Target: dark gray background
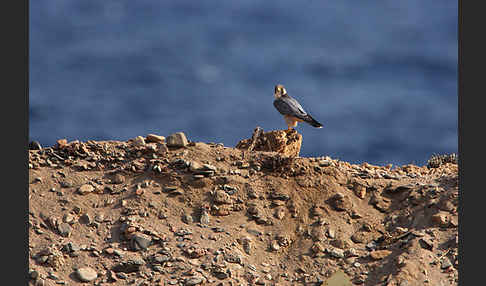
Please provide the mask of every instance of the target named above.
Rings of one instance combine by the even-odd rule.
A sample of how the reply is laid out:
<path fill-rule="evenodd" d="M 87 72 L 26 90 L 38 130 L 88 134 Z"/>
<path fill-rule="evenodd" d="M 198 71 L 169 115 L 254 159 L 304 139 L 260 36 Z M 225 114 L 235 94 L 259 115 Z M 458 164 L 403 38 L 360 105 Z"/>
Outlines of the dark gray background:
<path fill-rule="evenodd" d="M 261 126 L 265 131 L 286 128 L 285 122 L 272 105 L 274 84 L 282 83 L 310 114 L 325 126 L 321 130 L 300 123 L 297 129 L 304 137 L 301 156 L 329 156 L 354 163 L 368 162 L 374 164 L 424 164 L 433 153 L 457 153 L 457 1 L 316 1 L 165 1 L 51 0 L 47 1 L 30 1 L 29 140 L 37 140 L 43 145 L 53 145 L 57 139 L 80 140 L 123 140 L 152 133 L 168 136 L 171 132 L 184 131 L 190 141 L 219 142 L 232 147 L 241 139 L 249 137 L 256 126 Z"/>

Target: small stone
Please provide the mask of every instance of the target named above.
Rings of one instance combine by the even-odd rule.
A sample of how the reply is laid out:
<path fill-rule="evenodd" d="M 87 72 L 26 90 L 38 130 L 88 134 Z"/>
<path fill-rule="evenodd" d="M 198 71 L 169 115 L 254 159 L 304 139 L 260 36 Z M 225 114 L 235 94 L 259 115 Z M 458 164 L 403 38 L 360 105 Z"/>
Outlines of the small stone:
<path fill-rule="evenodd" d="M 344 258 L 344 250 L 337 248 L 330 248 L 332 249 L 328 249 L 328 253 L 333 257 L 340 258 Z"/>
<path fill-rule="evenodd" d="M 183 147 L 188 145 L 188 142 L 186 137 L 184 133 L 182 132 L 179 132 L 172 134 L 167 137 L 167 143 L 166 143 L 168 147 Z"/>
<path fill-rule="evenodd" d="M 65 214 L 64 213 L 62 221 L 66 223 L 71 224 L 75 223 L 75 219 L 74 215 L 73 215 L 69 213 Z"/>
<path fill-rule="evenodd" d="M 191 215 L 187 214 L 184 214 L 182 217 L 182 221 L 187 224 L 191 224 L 193 223 L 193 219 Z"/>
<path fill-rule="evenodd" d="M 433 248 L 433 242 L 429 239 L 424 237 L 419 240 L 419 242 L 422 247 L 423 248 L 428 250 L 432 250 Z"/>
<path fill-rule="evenodd" d="M 275 240 L 273 240 L 270 245 L 270 249 L 273 251 L 277 251 L 281 248 L 280 247 L 279 243 Z"/>
<path fill-rule="evenodd" d="M 217 190 L 214 195 L 214 202 L 218 204 L 230 204 L 232 203 L 232 199 L 231 199 L 230 195 L 228 195 L 225 191 L 221 190 Z"/>
<path fill-rule="evenodd" d="M 176 186 L 167 186 L 163 188 L 163 192 L 170 194 L 172 196 L 180 195 L 184 194 L 184 190 Z"/>
<path fill-rule="evenodd" d="M 244 251 L 248 254 L 250 255 L 251 250 L 252 246 L 252 241 L 250 237 L 246 236 L 240 239 L 243 246 Z"/>
<path fill-rule="evenodd" d="M 449 258 L 444 258 L 441 262 L 441 269 L 446 269 L 452 266 L 452 263 L 451 263 Z"/>
<path fill-rule="evenodd" d="M 353 205 L 350 199 L 346 196 L 339 193 L 335 195 L 328 200 L 329 204 L 336 210 L 338 211 L 342 211 L 349 210 L 353 208 Z"/>
<path fill-rule="evenodd" d="M 363 184 L 356 182 L 353 185 L 353 190 L 356 196 L 362 199 L 364 199 L 366 195 L 367 191 L 367 188 Z"/>
<path fill-rule="evenodd" d="M 145 141 L 148 143 L 152 143 L 150 142 L 157 143 L 165 143 L 165 137 L 163 136 L 152 134 L 148 134 Z"/>
<path fill-rule="evenodd" d="M 29 144 L 29 150 L 41 150 L 42 148 L 41 144 L 37 141 L 31 141 Z"/>
<path fill-rule="evenodd" d="M 89 267 L 88 267 L 77 268 L 76 273 L 77 277 L 83 282 L 88 282 L 92 281 L 98 277 L 98 276 L 97 272 L 93 269 Z"/>
<path fill-rule="evenodd" d="M 92 192 L 96 189 L 91 185 L 89 184 L 86 184 L 82 185 L 82 186 L 78 188 L 78 192 L 79 194 L 84 195 Z"/>
<path fill-rule="evenodd" d="M 443 227 L 447 227 L 449 224 L 450 218 L 449 220 L 449 215 L 447 212 L 441 211 L 432 216 L 431 219 L 433 224 L 439 226 Z"/>
<path fill-rule="evenodd" d="M 327 231 L 327 234 L 329 238 L 334 239 L 335 237 L 335 230 L 331 228 L 330 227 Z"/>
<path fill-rule="evenodd" d="M 58 227 L 59 234 L 64 237 L 69 237 L 71 235 L 72 231 L 72 230 L 71 226 L 67 223 L 63 222 L 64 223 L 60 223 Z"/>
<path fill-rule="evenodd" d="M 275 218 L 279 219 L 280 220 L 284 218 L 285 214 L 285 208 L 283 207 L 277 207 L 274 214 Z"/>
<path fill-rule="evenodd" d="M 56 141 L 57 145 L 58 148 L 62 148 L 66 146 L 67 144 L 67 139 L 60 139 Z"/>
<path fill-rule="evenodd" d="M 91 225 L 93 223 L 93 219 L 91 215 L 87 213 L 81 216 L 79 220 L 81 224 L 82 223 L 87 225 Z"/>
<path fill-rule="evenodd" d="M 184 285 L 188 286 L 192 286 L 200 284 L 203 282 L 203 279 L 199 277 L 192 277 L 194 278 L 189 278 L 185 280 Z"/>
<path fill-rule="evenodd" d="M 378 260 L 382 259 L 386 257 L 392 253 L 392 251 L 388 250 L 375 250 L 370 253 L 370 257 L 376 260 Z"/>
<path fill-rule="evenodd" d="M 140 147 L 145 146 L 146 142 L 145 144 L 145 139 L 141 136 L 137 136 L 137 137 L 133 139 L 133 142 L 132 140 L 134 146 Z"/>
<path fill-rule="evenodd" d="M 39 276 L 39 272 L 33 269 L 29 269 L 29 275 L 30 279 L 33 279 L 34 280 L 38 278 Z"/>
<path fill-rule="evenodd" d="M 202 211 L 200 218 L 200 223 L 203 225 L 209 225 L 210 221 L 210 219 L 208 211 Z"/>
<path fill-rule="evenodd" d="M 140 233 L 133 233 L 131 237 L 131 245 L 132 249 L 137 250 L 146 250 L 150 245 L 152 241 L 152 240 L 151 236 Z"/>
<path fill-rule="evenodd" d="M 122 272 L 126 273 L 137 272 L 139 271 L 141 266 L 145 264 L 144 260 L 141 258 L 137 257 L 133 257 L 117 264 L 113 267 L 113 271 L 118 272 Z"/>

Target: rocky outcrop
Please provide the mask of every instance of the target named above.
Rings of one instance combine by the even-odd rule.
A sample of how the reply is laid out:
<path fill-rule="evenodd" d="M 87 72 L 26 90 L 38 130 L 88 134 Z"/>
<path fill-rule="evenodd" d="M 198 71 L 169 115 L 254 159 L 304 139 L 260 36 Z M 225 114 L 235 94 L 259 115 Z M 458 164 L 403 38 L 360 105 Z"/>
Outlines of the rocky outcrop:
<path fill-rule="evenodd" d="M 298 157 L 302 143 L 302 135 L 293 129 L 289 130 L 276 130 L 267 132 L 263 132 L 263 128 L 256 127 L 251 138 L 239 141 L 235 148 L 251 151 L 260 151 L 277 152 L 289 157 Z"/>

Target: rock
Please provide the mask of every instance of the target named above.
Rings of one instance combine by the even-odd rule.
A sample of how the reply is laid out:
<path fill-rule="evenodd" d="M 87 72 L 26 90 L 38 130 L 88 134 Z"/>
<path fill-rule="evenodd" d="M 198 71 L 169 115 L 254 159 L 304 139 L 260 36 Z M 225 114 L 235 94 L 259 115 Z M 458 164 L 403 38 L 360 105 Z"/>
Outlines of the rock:
<path fill-rule="evenodd" d="M 163 136 L 152 134 L 148 134 L 146 137 L 145 141 L 148 143 L 165 143 L 165 137 Z"/>
<path fill-rule="evenodd" d="M 369 232 L 361 231 L 357 231 L 351 236 L 351 240 L 355 243 L 367 243 L 373 239 L 373 234 Z"/>
<path fill-rule="evenodd" d="M 433 242 L 429 239 L 424 237 L 420 239 L 419 242 L 422 248 L 429 250 L 432 250 L 433 248 Z"/>
<path fill-rule="evenodd" d="M 144 138 L 141 136 L 137 136 L 137 137 L 133 139 L 132 144 L 137 147 L 141 147 L 145 146 L 146 143 Z"/>
<path fill-rule="evenodd" d="M 42 147 L 38 141 L 31 141 L 29 144 L 29 150 L 41 150 L 42 148 Z"/>
<path fill-rule="evenodd" d="M 182 132 L 178 132 L 172 134 L 167 137 L 167 143 L 166 143 L 168 147 L 183 147 L 188 145 L 188 141 L 184 133 Z"/>
<path fill-rule="evenodd" d="M 64 222 L 59 224 L 58 229 L 59 234 L 64 237 L 68 237 L 70 236 L 72 232 L 72 230 L 71 226 L 67 223 Z"/>
<path fill-rule="evenodd" d="M 252 138 L 242 140 L 238 142 L 235 148 L 245 150 L 276 152 L 280 153 L 287 157 L 298 157 L 299 155 L 302 142 L 302 135 L 293 129 L 289 130 L 279 130 L 264 132 L 261 128 L 257 127 L 254 131 Z"/>
<path fill-rule="evenodd" d="M 66 223 L 71 224 L 75 223 L 75 219 L 74 215 L 73 215 L 69 213 L 63 215 L 62 221 Z"/>
<path fill-rule="evenodd" d="M 335 230 L 333 228 L 329 228 L 327 231 L 327 235 L 329 238 L 334 239 L 336 237 Z"/>
<path fill-rule="evenodd" d="M 34 280 L 38 278 L 39 277 L 39 273 L 38 271 L 33 269 L 29 269 L 29 278 Z"/>
<path fill-rule="evenodd" d="M 340 249 L 345 249 L 349 248 L 349 243 L 346 241 L 342 239 L 334 239 L 330 241 L 330 243 L 331 245 Z"/>
<path fill-rule="evenodd" d="M 315 242 L 311 247 L 311 249 L 312 253 L 316 254 L 324 252 L 325 250 L 324 246 L 319 242 Z"/>
<path fill-rule="evenodd" d="M 337 258 L 344 258 L 344 250 L 337 248 L 331 248 L 326 251 L 330 254 L 330 256 Z"/>
<path fill-rule="evenodd" d="M 184 194 L 184 190 L 183 189 L 176 186 L 167 186 L 163 188 L 163 192 L 167 193 L 172 196 L 182 195 Z"/>
<path fill-rule="evenodd" d="M 281 248 L 280 247 L 279 243 L 275 240 L 273 240 L 270 244 L 270 249 L 273 251 L 277 251 Z"/>
<path fill-rule="evenodd" d="M 113 269 L 114 272 L 122 272 L 126 273 L 137 272 L 139 271 L 141 266 L 145 264 L 144 260 L 142 258 L 136 257 L 132 257 L 124 261 L 119 263 L 114 266 Z"/>
<path fill-rule="evenodd" d="M 201 211 L 200 222 L 203 225 L 209 225 L 210 223 L 209 210 L 205 208 Z"/>
<path fill-rule="evenodd" d="M 379 194 L 375 192 L 372 196 L 370 200 L 370 204 L 374 206 L 375 208 L 381 212 L 386 213 L 388 210 L 391 204 L 391 201 L 388 199 L 384 198 Z"/>
<path fill-rule="evenodd" d="M 89 282 L 95 280 L 98 276 L 97 272 L 93 269 L 89 267 L 83 267 L 76 269 L 75 274 L 76 272 L 77 277 L 83 282 Z"/>
<path fill-rule="evenodd" d="M 150 245 L 152 241 L 152 240 L 151 236 L 140 233 L 133 233 L 131 237 L 131 246 L 133 250 L 146 250 Z"/>
<path fill-rule="evenodd" d="M 242 262 L 241 257 L 238 255 L 230 253 L 228 253 L 224 255 L 224 257 L 225 261 L 229 263 L 241 264 Z"/>
<path fill-rule="evenodd" d="M 370 257 L 376 260 L 378 260 L 382 259 L 386 257 L 392 253 L 392 251 L 388 250 L 375 250 L 370 253 Z"/>
<path fill-rule="evenodd" d="M 192 246 L 185 250 L 185 252 L 188 256 L 188 257 L 192 259 L 201 257 L 205 255 L 206 255 L 206 251 L 204 248 L 200 248 Z"/>
<path fill-rule="evenodd" d="M 331 197 L 328 201 L 328 202 L 335 210 L 340 211 L 351 210 L 353 207 L 353 205 L 351 201 L 348 196 L 338 193 L 337 194 Z"/>
<path fill-rule="evenodd" d="M 93 223 L 93 219 L 91 215 L 87 213 L 84 214 L 80 217 L 79 222 L 85 224 L 89 226 L 90 225 Z"/>
<path fill-rule="evenodd" d="M 203 278 L 199 277 L 193 277 L 191 278 L 187 278 L 184 283 L 184 285 L 189 286 L 197 285 L 202 283 L 204 281 Z"/>
<path fill-rule="evenodd" d="M 280 220 L 284 218 L 285 214 L 285 208 L 283 207 L 277 207 L 274 214 L 275 218 L 279 219 Z"/>
<path fill-rule="evenodd" d="M 90 193 L 94 191 L 95 189 L 92 185 L 88 184 L 85 184 L 81 186 L 78 189 L 78 193 L 82 195 L 85 195 Z"/>
<path fill-rule="evenodd" d="M 444 258 L 441 262 L 441 269 L 446 269 L 452 266 L 452 263 L 451 263 L 449 258 L 445 257 L 447 258 Z"/>
<path fill-rule="evenodd" d="M 165 155 L 169 150 L 166 144 L 165 143 L 161 144 L 162 143 L 157 143 L 156 148 L 156 153 L 160 155 Z"/>
<path fill-rule="evenodd" d="M 58 148 L 62 148 L 66 146 L 67 144 L 67 139 L 60 139 L 56 141 L 57 145 Z"/>
<path fill-rule="evenodd" d="M 356 196 L 360 198 L 360 199 L 364 199 L 365 198 L 367 189 L 366 186 L 364 186 L 360 184 L 355 184 L 353 188 L 353 190 Z"/>
<path fill-rule="evenodd" d="M 221 190 L 217 190 L 214 194 L 214 202 L 218 204 L 230 204 L 232 203 L 232 199 L 231 199 L 230 195 L 228 195 L 225 191 Z"/>
<path fill-rule="evenodd" d="M 448 227 L 449 225 L 450 220 L 449 215 L 447 212 L 441 211 L 432 216 L 431 218 L 432 224 L 437 226 L 444 227 Z"/>
<path fill-rule="evenodd" d="M 243 236 L 240 240 L 244 250 L 249 256 L 251 251 L 252 245 L 252 241 L 250 237 L 246 236 L 244 238 Z"/>
<path fill-rule="evenodd" d="M 189 214 L 183 214 L 182 217 L 182 221 L 187 224 L 191 224 L 193 223 L 193 219 L 191 215 Z"/>

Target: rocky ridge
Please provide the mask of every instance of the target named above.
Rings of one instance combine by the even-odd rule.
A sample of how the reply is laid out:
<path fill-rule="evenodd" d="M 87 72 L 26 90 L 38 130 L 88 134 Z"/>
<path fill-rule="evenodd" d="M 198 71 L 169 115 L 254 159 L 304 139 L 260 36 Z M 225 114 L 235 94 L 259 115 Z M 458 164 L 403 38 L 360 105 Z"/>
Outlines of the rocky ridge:
<path fill-rule="evenodd" d="M 33 143 L 29 151 L 29 277 L 31 285 L 128 285 L 325 285 L 339 274 L 354 285 L 457 285 L 457 239 L 458 165 L 447 161 L 434 167 L 407 165 L 396 167 L 352 164 L 328 157 L 309 158 L 291 157 L 275 152 L 231 148 L 215 143 L 191 142 L 180 132 L 167 137 L 151 134 L 126 141 L 73 141 L 59 140 L 55 146 L 45 148 Z"/>

